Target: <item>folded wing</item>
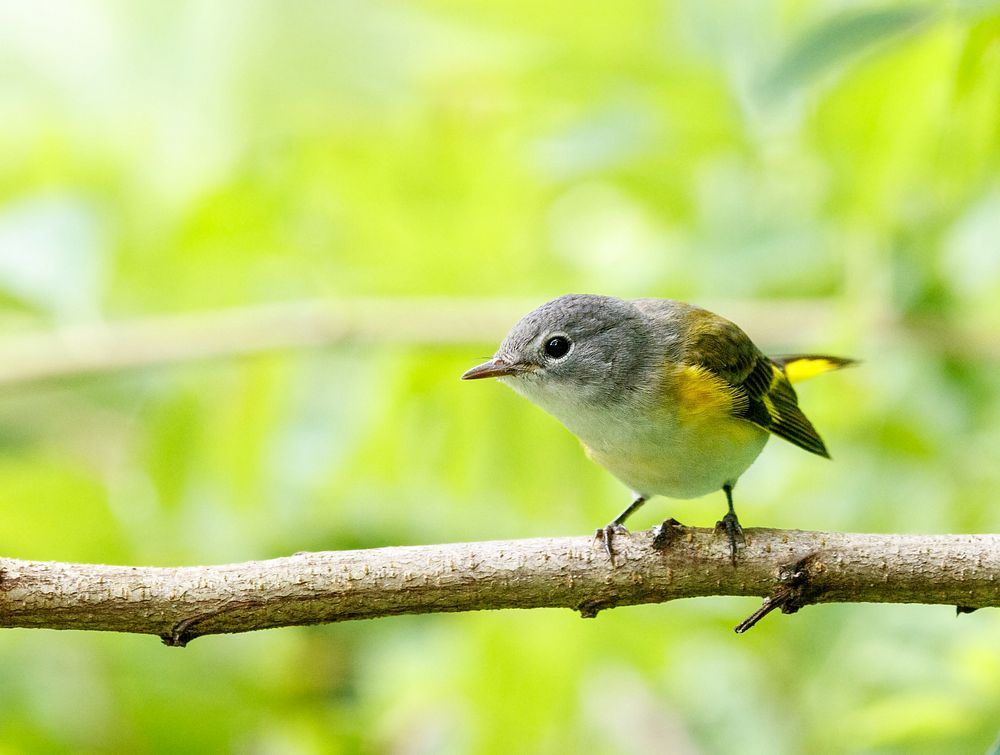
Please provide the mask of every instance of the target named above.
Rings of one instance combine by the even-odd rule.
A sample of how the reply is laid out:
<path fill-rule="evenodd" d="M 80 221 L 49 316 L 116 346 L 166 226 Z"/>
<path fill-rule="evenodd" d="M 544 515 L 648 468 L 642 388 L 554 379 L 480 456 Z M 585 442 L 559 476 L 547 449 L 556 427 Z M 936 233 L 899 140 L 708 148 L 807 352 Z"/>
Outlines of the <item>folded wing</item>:
<path fill-rule="evenodd" d="M 790 382 L 810 377 L 851 364 L 852 360 L 816 355 L 801 355 L 767 358 L 739 327 L 727 320 L 703 310 L 693 322 L 685 342 L 683 362 L 708 372 L 722 380 L 731 392 L 731 415 L 747 420 L 809 452 L 828 458 L 829 454 L 820 435 L 798 406 L 797 395 Z"/>

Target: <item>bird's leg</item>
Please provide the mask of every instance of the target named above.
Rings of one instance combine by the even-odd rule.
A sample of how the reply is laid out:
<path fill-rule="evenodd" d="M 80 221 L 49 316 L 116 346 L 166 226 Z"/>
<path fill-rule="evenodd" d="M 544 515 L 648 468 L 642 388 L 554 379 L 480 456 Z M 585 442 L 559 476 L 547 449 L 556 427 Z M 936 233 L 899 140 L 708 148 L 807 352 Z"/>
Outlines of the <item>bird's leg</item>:
<path fill-rule="evenodd" d="M 725 529 L 729 541 L 731 552 L 731 559 L 734 566 L 736 565 L 737 545 L 737 539 L 744 540 L 743 530 L 740 524 L 734 508 L 732 496 L 733 485 L 728 483 L 723 486 L 723 490 L 726 494 L 728 505 L 728 512 L 721 521 L 717 522 L 716 527 Z"/>
<path fill-rule="evenodd" d="M 595 538 L 602 542 L 610 560 L 614 563 L 614 556 L 612 548 L 612 542 L 614 535 L 628 532 L 624 525 L 624 521 L 644 504 L 647 499 L 643 496 L 637 495 L 630 505 L 625 509 L 610 523 L 602 528 L 598 528 L 595 532 Z"/>

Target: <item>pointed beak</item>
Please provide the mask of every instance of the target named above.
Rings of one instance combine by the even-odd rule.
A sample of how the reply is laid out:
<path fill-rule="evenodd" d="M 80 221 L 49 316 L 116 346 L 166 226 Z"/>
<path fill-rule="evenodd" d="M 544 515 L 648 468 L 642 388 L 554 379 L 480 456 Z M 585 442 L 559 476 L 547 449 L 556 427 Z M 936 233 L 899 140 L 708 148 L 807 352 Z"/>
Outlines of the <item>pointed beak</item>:
<path fill-rule="evenodd" d="M 506 363 L 500 359 L 493 359 L 489 361 L 472 368 L 465 372 L 460 378 L 464 380 L 468 380 L 490 378 L 494 378 L 514 375 L 524 370 L 518 366 Z"/>

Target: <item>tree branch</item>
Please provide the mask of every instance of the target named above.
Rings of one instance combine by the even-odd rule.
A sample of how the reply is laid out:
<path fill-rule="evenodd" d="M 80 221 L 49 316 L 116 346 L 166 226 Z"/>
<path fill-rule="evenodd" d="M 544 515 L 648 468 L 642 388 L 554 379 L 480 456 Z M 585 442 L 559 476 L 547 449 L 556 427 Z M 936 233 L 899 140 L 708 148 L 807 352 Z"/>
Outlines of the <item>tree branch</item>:
<path fill-rule="evenodd" d="M 502 300 L 375 299 L 305 300 L 195 313 L 154 316 L 114 322 L 63 326 L 56 330 L 6 336 L 0 339 L 0 387 L 49 379 L 211 359 L 236 357 L 289 349 L 312 348 L 342 343 L 415 344 L 449 344 L 497 340 L 528 305 Z"/>
<path fill-rule="evenodd" d="M 41 380 L 217 358 L 228 358 L 281 350 L 327 346 L 340 343 L 445 345 L 479 343 L 493 349 L 516 319 L 540 303 L 535 300 L 417 298 L 405 299 L 356 298 L 340 300 L 304 300 L 205 312 L 148 317 L 114 322 L 65 326 L 57 330 L 4 336 L 0 341 L 0 386 L 16 385 Z M 812 348 L 831 327 L 836 312 L 831 300 L 729 303 L 719 311 L 750 325 L 751 335 L 760 342 Z"/>
<path fill-rule="evenodd" d="M 115 322 L 64 326 L 56 330 L 0 337 L 0 386 L 12 386 L 42 380 L 218 358 L 229 358 L 281 350 L 320 347 L 343 343 L 414 345 L 482 344 L 493 348 L 517 319 L 539 303 L 535 300 L 418 298 L 406 299 L 357 298 L 340 300 L 304 300 L 188 314 L 155 316 Z M 708 302 L 708 307 L 742 324 L 759 344 L 781 344 L 784 350 L 813 350 L 825 340 L 837 319 L 837 304 L 828 299 L 769 302 Z M 1000 338 L 995 328 L 949 324 L 930 320 L 901 322 L 890 310 L 868 318 L 868 330 L 917 338 L 931 350 L 986 359 L 1000 359 Z"/>
<path fill-rule="evenodd" d="M 485 542 L 299 554 L 274 560 L 205 567 L 158 568 L 91 565 L 0 559 L 0 626 L 117 631 L 159 635 L 168 645 L 182 646 L 197 636 L 405 614 L 513 608 L 568 607 L 589 618 L 610 607 L 710 595 L 765 596 L 765 606 L 736 628 L 743 631 L 776 607 L 787 613 L 814 602 L 868 602 L 951 604 L 965 609 L 1000 605 L 1000 535 L 903 536 L 749 529 L 736 568 L 730 563 L 727 539 L 710 529 L 684 527 L 670 521 L 652 530 L 614 538 L 615 565 L 592 538 L 582 537 Z"/>

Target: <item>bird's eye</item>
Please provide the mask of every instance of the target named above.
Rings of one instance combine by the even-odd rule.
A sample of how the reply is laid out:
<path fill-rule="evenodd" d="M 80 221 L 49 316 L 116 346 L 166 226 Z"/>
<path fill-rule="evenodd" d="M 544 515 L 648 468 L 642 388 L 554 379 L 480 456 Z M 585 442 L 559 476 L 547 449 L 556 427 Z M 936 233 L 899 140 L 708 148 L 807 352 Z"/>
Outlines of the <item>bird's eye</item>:
<path fill-rule="evenodd" d="M 559 359 L 565 356 L 570 351 L 570 342 L 565 336 L 554 336 L 545 343 L 544 350 L 547 355 L 552 358 Z"/>

